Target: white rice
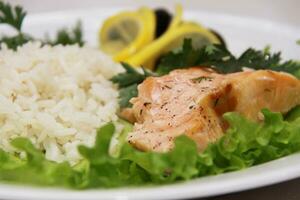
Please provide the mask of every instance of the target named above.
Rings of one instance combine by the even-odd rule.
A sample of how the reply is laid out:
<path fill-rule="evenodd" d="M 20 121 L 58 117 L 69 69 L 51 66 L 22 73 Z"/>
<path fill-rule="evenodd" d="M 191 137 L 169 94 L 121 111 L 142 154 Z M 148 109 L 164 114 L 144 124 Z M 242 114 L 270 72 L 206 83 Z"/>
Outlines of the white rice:
<path fill-rule="evenodd" d="M 83 144 L 91 147 L 95 142 L 96 129 L 108 122 L 117 120 L 116 111 L 118 108 L 118 93 L 115 87 L 108 79 L 114 75 L 122 71 L 122 67 L 118 64 L 116 64 L 98 50 L 86 47 L 81 48 L 76 45 L 70 46 L 54 46 L 56 47 L 44 46 L 42 48 L 40 43 L 29 43 L 15 51 L 9 50 L 3 45 L 0 54 L 0 148 L 9 152 L 13 152 L 17 151 L 9 144 L 12 139 L 20 136 L 29 138 L 37 148 L 44 150 L 47 159 L 59 162 L 68 161 L 73 164 L 82 159 L 77 151 L 78 144 Z"/>

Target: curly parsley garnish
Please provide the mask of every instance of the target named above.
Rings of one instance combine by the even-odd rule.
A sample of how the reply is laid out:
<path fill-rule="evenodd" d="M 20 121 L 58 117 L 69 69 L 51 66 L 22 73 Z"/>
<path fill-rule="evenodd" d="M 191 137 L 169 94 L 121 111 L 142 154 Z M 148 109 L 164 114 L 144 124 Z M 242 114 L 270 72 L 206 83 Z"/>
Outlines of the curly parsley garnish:
<path fill-rule="evenodd" d="M 59 45 L 57 44 L 66 45 L 78 44 L 79 46 L 83 46 L 84 43 L 83 38 L 82 29 L 82 25 L 80 21 L 78 21 L 75 26 L 71 29 L 63 28 L 57 31 L 56 37 L 52 42 L 49 38 L 45 43 L 52 45 Z"/>
<path fill-rule="evenodd" d="M 19 6 L 11 7 L 11 5 L 7 3 L 0 1 L 0 23 L 9 25 L 13 27 L 18 31 L 21 32 L 21 27 L 24 19 L 26 15 L 26 13 L 23 9 L 23 8 Z"/>
<path fill-rule="evenodd" d="M 190 80 L 194 83 L 201 83 L 203 81 L 210 81 L 214 78 L 206 76 L 205 76 L 201 76 L 196 78 L 194 78 Z"/>
<path fill-rule="evenodd" d="M 199 49 L 195 49 L 192 47 L 191 40 L 185 40 L 183 46 L 181 50 L 176 52 L 171 52 L 162 57 L 161 61 L 156 71 L 160 74 L 166 74 L 175 69 L 188 68 L 193 66 L 206 67 L 210 67 L 214 69 L 220 73 L 231 73 L 241 71 L 245 67 L 256 69 L 265 69 L 277 71 L 282 71 L 290 73 L 300 78 L 300 63 L 296 61 L 290 60 L 286 61 L 282 61 L 281 54 L 280 52 L 274 53 L 270 53 L 269 48 L 262 50 L 257 50 L 250 48 L 245 51 L 238 57 L 234 56 L 224 45 L 212 44 L 203 47 Z"/>
<path fill-rule="evenodd" d="M 5 35 L 0 38 L 0 44 L 5 43 L 8 48 L 16 50 L 18 46 L 21 46 L 29 41 L 38 40 L 42 42 L 43 44 L 56 45 L 58 44 L 67 45 L 77 44 L 81 46 L 85 43 L 82 38 L 82 27 L 79 21 L 76 26 L 71 30 L 64 28 L 58 31 L 56 38 L 52 41 L 48 39 L 44 40 L 38 39 L 34 39 L 33 37 L 22 31 L 22 27 L 24 19 L 27 13 L 23 9 L 21 6 L 12 6 L 8 3 L 0 1 L 0 24 L 5 24 L 10 26 L 16 30 L 17 34 L 13 36 L 9 36 Z"/>
<path fill-rule="evenodd" d="M 126 71 L 115 76 L 110 80 L 115 83 L 119 85 L 120 91 L 120 98 L 119 103 L 121 108 L 127 107 L 131 107 L 131 103 L 129 101 L 131 98 L 137 96 L 138 93 L 137 89 L 137 85 L 143 82 L 147 77 L 151 76 L 155 76 L 157 75 L 148 71 L 143 68 L 142 67 L 143 73 L 141 73 L 134 69 L 133 67 L 126 63 L 121 63 L 125 70 Z"/>
<path fill-rule="evenodd" d="M 23 9 L 22 7 L 18 6 L 12 7 L 9 3 L 5 3 L 1 1 L 0 2 L 0 24 L 5 24 L 10 26 L 16 30 L 17 34 L 14 36 L 8 37 L 10 36 L 3 36 L 0 41 L 0 43 L 4 43 L 6 44 L 8 48 L 16 49 L 17 47 L 18 46 L 23 44 L 31 40 L 31 37 L 21 31 L 23 21 L 26 15 L 26 13 Z"/>

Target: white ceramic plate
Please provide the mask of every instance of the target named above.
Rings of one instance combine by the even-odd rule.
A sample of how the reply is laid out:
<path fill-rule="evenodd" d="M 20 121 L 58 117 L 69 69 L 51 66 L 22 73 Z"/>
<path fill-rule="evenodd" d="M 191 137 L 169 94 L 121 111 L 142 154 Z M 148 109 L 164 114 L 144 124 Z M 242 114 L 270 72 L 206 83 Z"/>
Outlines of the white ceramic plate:
<path fill-rule="evenodd" d="M 80 191 L 75 191 L 52 188 L 37 188 L 21 186 L 0 185 L 0 199 L 45 200 L 54 200 L 116 199 L 120 200 L 131 199 L 184 199 L 196 197 L 204 197 L 211 196 L 253 188 L 259 187 L 276 183 L 295 178 L 300 177 L 300 154 L 296 154 L 281 159 L 240 171 L 214 176 L 196 179 L 191 181 L 162 186 L 113 189 L 103 189 Z M 225 37 L 230 49 L 237 54 L 244 50 L 250 46 L 257 48 L 263 48 L 267 45 L 271 45 L 273 50 L 277 51 L 281 50 L 285 58 L 291 58 L 300 59 L 300 46 L 296 46 L 296 40 L 300 38 L 300 29 L 298 28 L 263 20 L 231 16 L 218 13 L 193 12 L 185 11 L 185 19 L 189 19 L 197 21 L 218 31 Z M 85 38 L 90 45 L 97 46 L 97 33 L 103 19 L 121 9 L 112 9 L 98 10 L 94 10 L 59 12 L 30 15 L 26 18 L 24 30 L 33 35 L 39 37 L 44 37 L 47 31 L 51 37 L 59 27 L 74 25 L 77 19 L 81 19 L 84 29 Z M 7 27 L 2 27 L 1 32 L 11 32 Z"/>

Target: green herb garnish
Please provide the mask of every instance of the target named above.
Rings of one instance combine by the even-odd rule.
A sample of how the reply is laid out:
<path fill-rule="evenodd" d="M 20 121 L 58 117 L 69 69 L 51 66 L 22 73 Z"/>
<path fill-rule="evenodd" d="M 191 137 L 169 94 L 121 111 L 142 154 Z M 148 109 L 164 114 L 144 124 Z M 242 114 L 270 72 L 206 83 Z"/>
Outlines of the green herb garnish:
<path fill-rule="evenodd" d="M 16 6 L 14 7 L 7 3 L 0 1 L 0 24 L 6 24 L 14 28 L 17 32 L 17 34 L 13 36 L 3 36 L 0 40 L 0 44 L 5 44 L 8 48 L 16 50 L 18 46 L 20 46 L 28 42 L 28 41 L 32 41 L 36 40 L 41 41 L 43 44 L 56 45 L 58 44 L 67 45 L 77 44 L 81 46 L 85 43 L 82 39 L 82 29 L 79 21 L 76 26 L 71 30 L 64 28 L 58 31 L 56 38 L 52 41 L 48 39 L 44 40 L 38 39 L 34 39 L 33 37 L 22 31 L 22 27 L 23 23 L 26 13 L 21 6 Z"/>
<path fill-rule="evenodd" d="M 196 83 L 200 83 L 204 80 L 207 81 L 205 80 L 210 80 L 214 79 L 211 77 L 205 76 L 201 76 L 196 78 L 191 79 L 192 82 Z"/>
<path fill-rule="evenodd" d="M 11 37 L 7 36 L 3 36 L 0 40 L 0 44 L 4 42 L 7 46 L 7 47 L 15 50 L 18 46 L 22 45 L 27 42 L 31 40 L 32 38 L 26 34 L 22 32 L 21 28 L 22 28 L 23 21 L 26 15 L 26 13 L 23 9 L 22 7 L 18 6 L 12 7 L 9 3 L 5 3 L 1 1 L 0 2 L 0 24 L 4 24 L 8 25 L 12 27 L 17 31 L 17 35 Z"/>
<path fill-rule="evenodd" d="M 265 50 L 261 51 L 250 48 L 248 49 L 238 57 L 235 57 L 224 45 L 212 44 L 202 47 L 204 48 L 196 49 L 192 48 L 191 40 L 185 40 L 181 51 L 171 52 L 166 55 L 162 58 L 160 63 L 157 69 L 157 73 L 162 74 L 166 74 L 175 69 L 188 68 L 193 66 L 206 67 L 210 67 L 221 73 L 231 73 L 241 71 L 245 67 L 256 69 L 265 69 L 277 71 L 282 71 L 287 72 L 299 77 L 300 69 L 300 63 L 292 60 L 282 61 L 280 53 L 270 53 L 269 50 Z"/>
<path fill-rule="evenodd" d="M 78 21 L 76 25 L 71 29 L 63 28 L 57 31 L 56 38 L 52 41 L 48 39 L 45 43 L 52 45 L 56 45 L 60 44 L 63 45 L 67 45 L 78 44 L 79 46 L 83 46 L 84 42 L 82 36 L 82 26 L 80 21 Z"/>
<path fill-rule="evenodd" d="M 137 89 L 137 85 L 143 82 L 147 77 L 152 76 L 156 76 L 156 74 L 152 73 L 147 70 L 143 68 L 142 67 L 143 73 L 141 73 L 134 69 L 133 67 L 126 63 L 121 63 L 125 70 L 126 71 L 115 76 L 110 80 L 115 83 L 119 85 L 120 91 L 120 101 L 119 101 L 121 108 L 127 107 L 131 107 L 131 103 L 129 101 L 131 98 L 137 96 L 138 92 Z"/>
<path fill-rule="evenodd" d="M 24 18 L 26 16 L 26 12 L 24 11 L 22 7 L 18 6 L 12 7 L 10 4 L 0 1 L 0 23 L 9 25 L 13 27 L 19 32 L 21 32 L 21 29 Z"/>
<path fill-rule="evenodd" d="M 2 43 L 6 44 L 6 46 L 10 49 L 16 50 L 18 46 L 20 46 L 32 40 L 31 36 L 25 35 L 21 33 L 22 34 L 18 34 L 15 36 L 3 36 L 0 40 L 0 44 Z M 1 45 L 0 48 L 1 50 Z"/>

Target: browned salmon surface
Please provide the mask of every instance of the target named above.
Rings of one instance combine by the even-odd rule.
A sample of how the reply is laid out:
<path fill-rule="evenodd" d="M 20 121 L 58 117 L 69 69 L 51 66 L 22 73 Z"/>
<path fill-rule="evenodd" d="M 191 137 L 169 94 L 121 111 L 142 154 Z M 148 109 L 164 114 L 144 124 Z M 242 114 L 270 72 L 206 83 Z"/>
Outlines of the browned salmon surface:
<path fill-rule="evenodd" d="M 128 136 L 128 142 L 137 148 L 145 151 L 166 152 L 173 148 L 174 144 L 174 139 L 180 135 L 185 134 L 197 143 L 199 151 L 205 149 L 209 142 L 213 142 L 221 137 L 228 126 L 221 116 L 226 112 L 235 111 L 253 120 L 263 120 L 260 112 L 262 108 L 267 108 L 273 111 L 285 113 L 295 106 L 300 104 L 300 81 L 294 77 L 285 73 L 263 70 L 242 72 L 224 75 L 216 73 L 208 69 L 192 68 L 172 71 L 170 74 L 160 77 L 149 77 L 143 83 L 138 86 L 138 97 L 131 99 L 133 105 L 132 109 L 126 111 L 129 116 L 131 116 L 131 120 L 135 119 L 134 130 Z"/>

